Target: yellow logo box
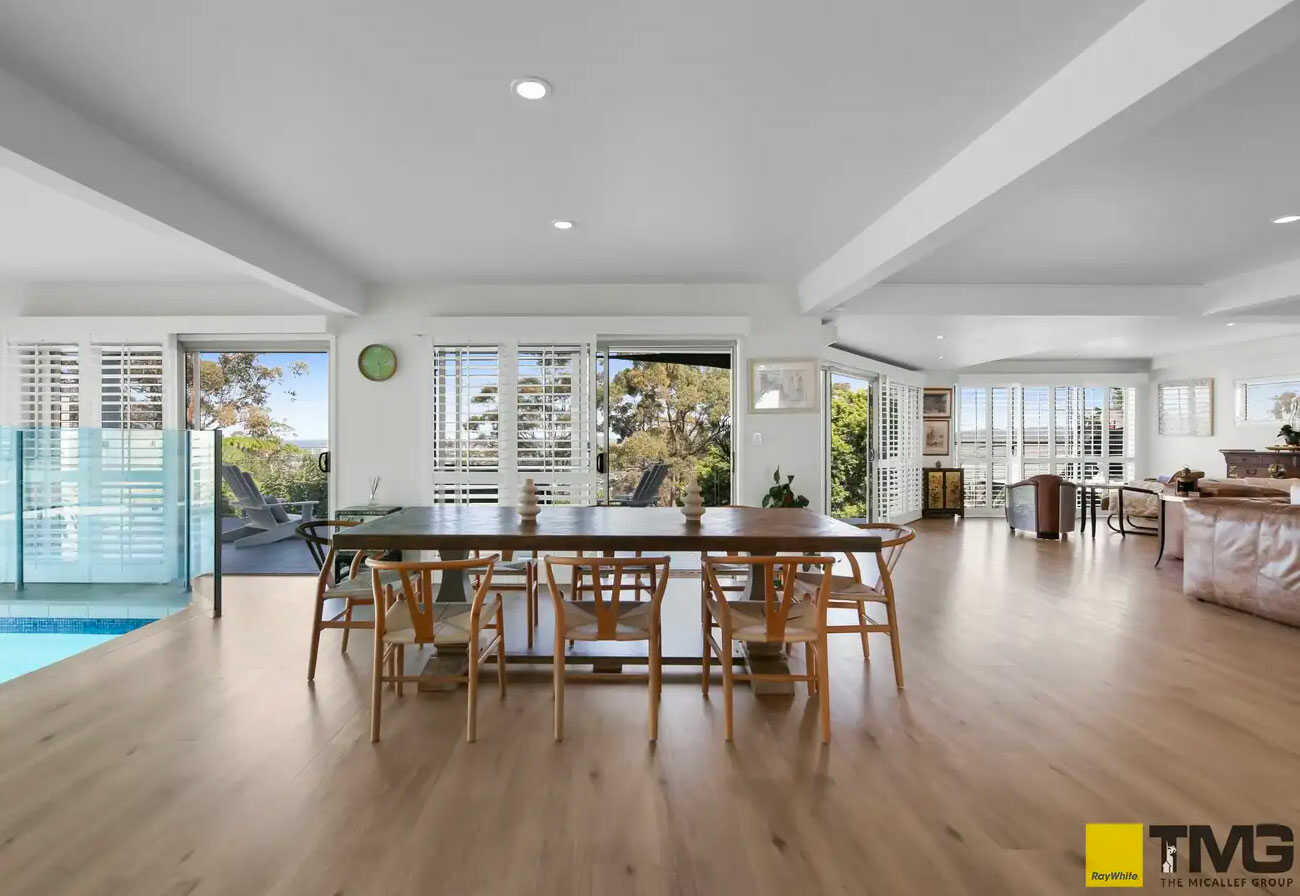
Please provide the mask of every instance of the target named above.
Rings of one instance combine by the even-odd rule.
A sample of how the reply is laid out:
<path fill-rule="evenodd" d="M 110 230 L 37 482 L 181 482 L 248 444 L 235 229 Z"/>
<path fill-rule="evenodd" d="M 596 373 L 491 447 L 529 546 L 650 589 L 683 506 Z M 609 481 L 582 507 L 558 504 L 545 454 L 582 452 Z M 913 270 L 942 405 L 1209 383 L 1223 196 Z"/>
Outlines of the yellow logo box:
<path fill-rule="evenodd" d="M 1090 823 L 1085 825 L 1085 886 L 1090 887 L 1143 887 L 1143 825 L 1139 823 Z"/>

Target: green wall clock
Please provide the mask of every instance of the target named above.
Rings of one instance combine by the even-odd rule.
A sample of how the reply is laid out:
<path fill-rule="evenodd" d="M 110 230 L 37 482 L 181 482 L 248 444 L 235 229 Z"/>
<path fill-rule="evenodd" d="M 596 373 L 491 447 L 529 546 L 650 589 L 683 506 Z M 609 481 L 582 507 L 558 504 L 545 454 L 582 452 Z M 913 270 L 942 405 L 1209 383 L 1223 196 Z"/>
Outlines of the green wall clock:
<path fill-rule="evenodd" d="M 370 344 L 363 348 L 358 355 L 358 368 L 363 376 L 372 381 L 383 381 L 392 377 L 397 370 L 397 356 L 391 347 L 380 344 Z"/>

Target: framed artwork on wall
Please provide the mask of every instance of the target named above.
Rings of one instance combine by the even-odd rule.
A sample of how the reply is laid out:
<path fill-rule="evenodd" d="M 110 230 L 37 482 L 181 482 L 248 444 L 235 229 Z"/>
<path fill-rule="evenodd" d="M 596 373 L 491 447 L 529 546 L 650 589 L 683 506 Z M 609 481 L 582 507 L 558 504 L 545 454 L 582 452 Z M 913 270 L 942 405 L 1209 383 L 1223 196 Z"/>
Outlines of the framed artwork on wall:
<path fill-rule="evenodd" d="M 923 455 L 934 456 L 943 456 L 949 454 L 950 432 L 950 420 L 942 419 L 924 419 L 923 424 Z"/>
<path fill-rule="evenodd" d="M 923 392 L 922 410 L 924 419 L 951 419 L 952 413 L 953 389 L 948 387 L 926 387 Z"/>
<path fill-rule="evenodd" d="M 806 412 L 819 410 L 817 360 L 777 359 L 750 360 L 750 399 L 751 411 L 757 413 Z"/>

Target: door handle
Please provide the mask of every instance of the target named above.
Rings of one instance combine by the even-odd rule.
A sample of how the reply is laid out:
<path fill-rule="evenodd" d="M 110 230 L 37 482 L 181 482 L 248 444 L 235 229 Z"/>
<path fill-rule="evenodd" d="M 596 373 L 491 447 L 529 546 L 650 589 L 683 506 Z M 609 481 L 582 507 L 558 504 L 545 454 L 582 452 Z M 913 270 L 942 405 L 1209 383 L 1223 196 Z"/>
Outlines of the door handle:
<path fill-rule="evenodd" d="M 605 474 L 607 465 L 606 462 L 606 453 L 602 451 L 597 453 L 596 458 L 596 472 L 599 474 Z"/>
<path fill-rule="evenodd" d="M 330 471 L 330 451 L 323 451 L 318 455 L 317 460 L 318 469 L 323 473 L 328 474 Z"/>

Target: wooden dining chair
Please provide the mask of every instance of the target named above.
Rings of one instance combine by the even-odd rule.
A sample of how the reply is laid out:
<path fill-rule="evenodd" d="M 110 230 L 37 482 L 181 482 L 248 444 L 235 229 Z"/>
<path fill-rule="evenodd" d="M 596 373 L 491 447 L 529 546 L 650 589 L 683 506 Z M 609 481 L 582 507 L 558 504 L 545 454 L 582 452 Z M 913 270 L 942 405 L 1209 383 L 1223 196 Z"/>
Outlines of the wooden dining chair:
<path fill-rule="evenodd" d="M 641 601 L 643 591 L 648 595 L 653 594 L 657 587 L 657 570 L 652 562 L 647 562 L 638 569 L 626 568 L 634 574 L 632 584 L 635 600 Z M 574 588 L 574 599 L 581 600 L 583 592 L 591 590 L 590 571 L 579 571 L 576 567 L 572 573 L 572 584 Z M 616 551 L 604 550 L 600 556 L 611 558 L 618 556 Z M 635 550 L 629 557 L 642 558 L 644 553 L 640 550 Z M 586 557 L 586 552 L 582 549 L 577 549 L 576 557 Z"/>
<path fill-rule="evenodd" d="M 799 573 L 798 580 L 802 586 L 813 588 L 830 584 L 829 609 L 855 609 L 858 616 L 858 623 L 828 625 L 828 633 L 856 633 L 860 635 L 864 659 L 870 659 L 868 639 L 869 633 L 886 633 L 890 639 L 897 688 L 902 689 L 904 685 L 900 640 L 893 582 L 893 572 L 901 557 L 904 547 L 915 538 L 915 531 L 906 526 L 886 523 L 869 523 L 857 527 L 881 538 L 881 550 L 875 554 L 874 582 L 866 582 L 857 557 L 851 552 L 846 554 L 852 575 L 821 574 L 815 571 Z M 880 621 L 868 614 L 868 604 L 884 605 L 885 621 Z"/>
<path fill-rule="evenodd" d="M 539 588 L 538 575 L 538 550 L 531 551 L 531 556 L 515 559 L 513 550 L 502 550 L 499 554 L 500 558 L 493 566 L 493 584 L 492 591 L 500 597 L 507 593 L 522 593 L 525 599 L 526 621 L 527 631 L 526 636 L 528 648 L 533 647 L 539 612 L 538 593 Z M 482 555 L 476 549 L 472 554 L 476 559 Z"/>
<path fill-rule="evenodd" d="M 660 607 L 668 579 L 670 561 L 668 557 L 583 557 L 547 556 L 545 560 L 547 584 L 554 604 L 555 622 L 553 667 L 554 708 L 554 737 L 557 742 L 563 739 L 564 688 L 566 676 L 598 681 L 607 677 L 603 673 L 566 674 L 565 641 L 648 641 L 649 740 L 657 740 L 659 704 L 662 686 L 662 648 Z M 654 568 L 656 584 L 648 602 L 626 600 L 628 593 L 636 589 L 626 578 L 645 572 L 647 565 Z M 571 581 L 561 584 L 556 581 L 556 570 L 566 567 L 575 573 Z M 575 583 L 588 580 L 582 590 L 591 592 L 592 600 L 575 599 Z M 626 676 L 616 675 L 613 679 L 626 681 Z"/>
<path fill-rule="evenodd" d="M 705 558 L 704 573 L 707 587 L 702 686 L 704 696 L 709 694 L 711 655 L 718 656 L 723 680 L 725 741 L 733 741 L 734 680 L 805 681 L 810 695 L 818 695 L 821 737 L 823 744 L 830 741 L 830 722 L 826 615 L 830 584 L 827 578 L 816 589 L 798 588 L 796 576 L 800 567 L 819 567 L 827 575 L 834 566 L 834 558 L 815 556 L 727 556 Z M 738 673 L 732 670 L 733 642 L 776 644 L 802 643 L 804 647 L 804 673 Z M 763 581 L 764 600 L 738 600 L 729 598 L 719 582 L 719 570 L 743 567 Z"/>
<path fill-rule="evenodd" d="M 489 557 L 450 561 L 414 562 L 367 559 L 376 609 L 375 618 L 371 702 L 371 742 L 379 742 L 383 684 L 392 683 L 399 698 L 403 695 L 403 683 L 426 681 L 437 683 L 467 683 L 468 694 L 466 741 L 476 741 L 478 671 L 481 663 L 495 653 L 500 697 L 506 696 L 505 636 L 501 595 L 496 595 L 490 602 L 485 598 L 491 589 L 495 556 Z M 405 647 L 414 646 L 466 645 L 469 665 L 465 674 L 426 676 L 405 674 Z M 457 569 L 478 579 L 471 602 L 435 601 L 434 573 Z M 396 574 L 395 582 L 384 579 L 386 573 Z M 482 621 L 485 606 L 489 622 Z"/>
<path fill-rule="evenodd" d="M 355 629 L 370 630 L 374 624 L 369 620 L 353 618 L 355 608 L 373 605 L 373 594 L 369 575 L 364 574 L 362 564 L 368 553 L 357 551 L 343 573 L 340 567 L 338 550 L 333 545 L 332 536 L 342 529 L 360 525 L 360 520 L 314 520 L 297 526 L 298 531 L 306 541 L 320 567 L 317 578 L 307 676 L 309 682 L 314 680 L 321 634 L 324 629 L 342 629 L 341 652 L 347 652 L 350 631 Z M 342 607 L 330 617 L 325 617 L 325 602 L 334 599 L 342 600 Z"/>

